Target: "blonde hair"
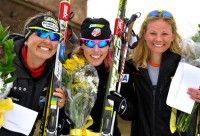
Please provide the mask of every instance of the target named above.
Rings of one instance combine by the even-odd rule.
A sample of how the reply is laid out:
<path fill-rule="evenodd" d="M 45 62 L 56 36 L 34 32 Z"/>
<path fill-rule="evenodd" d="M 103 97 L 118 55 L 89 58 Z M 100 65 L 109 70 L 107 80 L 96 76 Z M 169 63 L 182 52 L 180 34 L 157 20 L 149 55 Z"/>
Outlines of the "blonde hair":
<path fill-rule="evenodd" d="M 157 20 L 162 19 L 167 22 L 167 23 L 171 25 L 172 29 L 172 32 L 174 36 L 174 39 L 171 44 L 170 48 L 169 48 L 171 52 L 175 53 L 180 55 L 182 51 L 181 44 L 181 38 L 177 31 L 177 27 L 174 19 L 172 18 L 167 18 L 160 15 L 161 16 L 146 17 L 146 18 L 142 24 L 141 29 L 140 27 L 139 38 L 138 44 L 134 50 L 132 51 L 130 56 L 132 60 L 133 60 L 135 64 L 137 69 L 141 68 L 145 68 L 147 67 L 147 63 L 150 58 L 150 49 L 147 47 L 146 42 L 144 38 L 145 32 L 146 34 L 148 24 L 153 21 Z"/>

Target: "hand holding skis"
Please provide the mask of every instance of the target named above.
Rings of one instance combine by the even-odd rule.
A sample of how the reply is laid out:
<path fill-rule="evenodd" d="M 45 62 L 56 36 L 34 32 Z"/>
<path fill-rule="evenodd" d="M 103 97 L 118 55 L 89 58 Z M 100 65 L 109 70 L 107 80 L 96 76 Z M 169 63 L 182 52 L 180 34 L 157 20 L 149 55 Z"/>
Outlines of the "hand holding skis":
<path fill-rule="evenodd" d="M 111 91 L 109 95 L 106 97 L 109 99 L 113 101 L 114 101 L 114 110 L 120 115 L 121 115 L 126 111 L 127 107 L 127 102 L 125 98 L 120 94 L 115 91 Z"/>
<path fill-rule="evenodd" d="M 56 88 L 53 94 L 55 96 L 59 98 L 58 103 L 57 103 L 59 108 L 62 108 L 64 106 L 65 102 L 65 94 L 63 90 L 59 88 Z"/>

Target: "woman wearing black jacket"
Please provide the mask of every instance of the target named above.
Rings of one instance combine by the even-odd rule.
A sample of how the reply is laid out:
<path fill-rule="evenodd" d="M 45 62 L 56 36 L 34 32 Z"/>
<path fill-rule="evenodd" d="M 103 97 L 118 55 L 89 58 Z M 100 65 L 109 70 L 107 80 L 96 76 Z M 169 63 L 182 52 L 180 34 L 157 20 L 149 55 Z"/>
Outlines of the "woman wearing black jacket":
<path fill-rule="evenodd" d="M 108 98 L 115 101 L 115 107 L 121 117 L 125 119 L 132 120 L 132 130 L 131 135 L 134 136 L 195 136 L 196 123 L 197 125 L 196 116 L 192 121 L 188 132 L 184 133 L 175 132 L 169 127 L 173 125 L 170 119 L 172 114 L 172 108 L 167 105 L 166 102 L 167 97 L 171 81 L 176 71 L 178 65 L 181 58 L 181 54 L 182 50 L 180 45 L 181 39 L 177 31 L 176 24 L 174 18 L 170 12 L 163 10 L 154 10 L 148 14 L 143 23 L 139 35 L 139 41 L 137 47 L 133 51 L 131 55 L 131 61 L 127 63 L 127 69 L 130 77 L 128 83 L 122 85 L 121 92 L 122 96 L 113 92 Z M 197 103 L 200 99 L 195 94 L 198 92 L 200 93 L 200 90 L 193 88 L 188 89 L 188 93 L 192 99 L 198 98 L 196 101 Z"/>
<path fill-rule="evenodd" d="M 17 78 L 15 80 L 8 96 L 12 98 L 13 102 L 27 108 L 39 112 L 35 123 L 42 121 L 43 112 L 46 99 L 46 95 L 50 84 L 50 81 L 54 65 L 55 55 L 57 48 L 59 37 L 60 37 L 59 32 L 59 27 L 58 23 L 51 13 L 42 13 L 34 16 L 27 21 L 24 28 L 24 33 L 23 37 L 19 38 L 20 37 L 14 37 L 15 41 L 14 50 L 16 54 L 16 57 L 14 62 L 16 70 L 12 75 Z M 52 94 L 60 98 L 58 105 L 60 108 L 64 106 L 65 100 L 65 96 L 63 90 L 57 88 L 55 93 Z M 19 133 L 8 130 L 2 127 L 0 130 L 0 136 L 24 136 L 24 134 Z M 40 133 L 35 131 L 35 125 L 30 135 L 38 135 Z"/>
<path fill-rule="evenodd" d="M 109 73 L 109 71 L 111 68 L 111 63 L 112 55 L 110 47 L 111 39 L 111 34 L 110 25 L 108 21 L 103 18 L 86 18 L 81 25 L 81 29 L 80 34 L 81 35 L 80 40 L 80 45 L 81 45 L 78 53 L 84 56 L 89 63 L 93 65 L 96 69 L 98 73 L 99 79 L 99 83 L 97 95 L 97 99 L 96 99 L 94 107 L 92 109 L 91 114 L 90 114 L 93 120 L 93 124 L 88 129 L 98 133 L 101 131 L 102 113 L 104 100 Z M 115 124 L 114 132 L 114 136 L 119 136 L 121 135 L 119 129 L 117 128 L 117 124 Z"/>

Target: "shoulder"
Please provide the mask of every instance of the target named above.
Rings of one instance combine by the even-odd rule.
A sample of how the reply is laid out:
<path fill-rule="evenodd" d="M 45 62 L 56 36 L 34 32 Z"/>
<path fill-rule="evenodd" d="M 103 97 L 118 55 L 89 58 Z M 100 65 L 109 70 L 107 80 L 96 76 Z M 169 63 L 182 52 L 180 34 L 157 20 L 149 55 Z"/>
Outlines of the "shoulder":
<path fill-rule="evenodd" d="M 181 57 L 181 55 L 176 53 L 174 53 L 168 50 L 168 51 L 165 52 L 163 56 L 164 56 L 165 59 L 170 59 L 172 61 L 180 61 Z"/>
<path fill-rule="evenodd" d="M 123 72 L 122 81 L 123 83 L 127 83 L 131 81 L 132 81 L 134 71 L 135 67 L 134 69 L 134 63 L 130 60 L 126 60 L 128 61 L 125 61 L 124 71 Z"/>
<path fill-rule="evenodd" d="M 11 33 L 13 34 L 9 34 L 9 38 L 13 39 L 15 41 L 25 38 L 24 37 L 22 34 L 16 33 Z"/>
<path fill-rule="evenodd" d="M 137 71 L 135 65 L 135 63 L 130 59 L 131 60 L 127 60 L 125 63 L 125 70 L 127 70 L 132 73 L 132 72 L 136 72 Z"/>
<path fill-rule="evenodd" d="M 20 49 L 21 51 L 22 46 L 24 46 L 25 39 L 23 35 L 18 33 L 11 33 L 13 34 L 9 34 L 9 38 L 12 39 L 13 39 L 14 43 L 14 51 L 17 53 L 19 53 Z"/>
<path fill-rule="evenodd" d="M 162 59 L 163 63 L 163 65 L 168 67 L 168 68 L 172 67 L 170 68 L 176 68 L 178 65 L 181 59 L 181 55 L 174 53 L 170 51 L 169 51 L 165 53 Z"/>

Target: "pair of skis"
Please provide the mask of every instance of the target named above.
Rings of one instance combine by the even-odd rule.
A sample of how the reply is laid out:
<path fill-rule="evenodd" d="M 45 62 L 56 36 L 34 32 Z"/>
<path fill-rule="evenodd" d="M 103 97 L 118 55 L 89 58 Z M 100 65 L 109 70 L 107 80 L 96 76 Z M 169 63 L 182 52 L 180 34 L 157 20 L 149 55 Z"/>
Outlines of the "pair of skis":
<path fill-rule="evenodd" d="M 102 121 L 101 132 L 102 136 L 113 136 L 115 120 L 116 118 L 116 113 L 113 109 L 114 103 L 113 101 L 107 99 L 107 97 L 111 91 L 115 91 L 120 92 L 121 85 L 121 81 L 123 76 L 125 61 L 126 59 L 129 42 L 132 36 L 136 36 L 137 35 L 133 35 L 132 29 L 134 22 L 140 15 L 140 13 L 136 14 L 133 14 L 130 19 L 126 19 L 125 15 L 127 0 L 120 0 L 119 3 L 118 12 L 117 17 L 115 21 L 114 34 L 113 54 L 113 59 L 111 72 L 110 72 L 108 81 L 107 88 L 104 100 L 104 104 L 102 117 Z M 122 39 L 123 37 L 125 41 L 125 45 L 122 49 Z M 123 49 L 123 55 L 121 52 Z"/>
<path fill-rule="evenodd" d="M 60 60 L 63 60 L 64 56 L 66 39 L 67 35 L 67 29 L 71 11 L 70 10 L 71 6 L 70 4 L 70 0 L 64 0 L 59 3 L 59 13 L 58 17 L 60 28 L 60 32 L 62 35 L 59 40 L 59 43 L 57 49 L 55 62 L 54 73 L 53 71 L 49 89 L 47 93 L 48 99 L 47 97 L 44 113 L 44 121 L 42 127 L 42 136 L 57 136 L 58 123 L 59 109 L 58 104 L 57 106 L 58 98 L 58 97 L 53 96 L 53 92 L 55 91 L 55 88 L 60 88 L 61 86 L 62 65 L 62 64 Z"/>

